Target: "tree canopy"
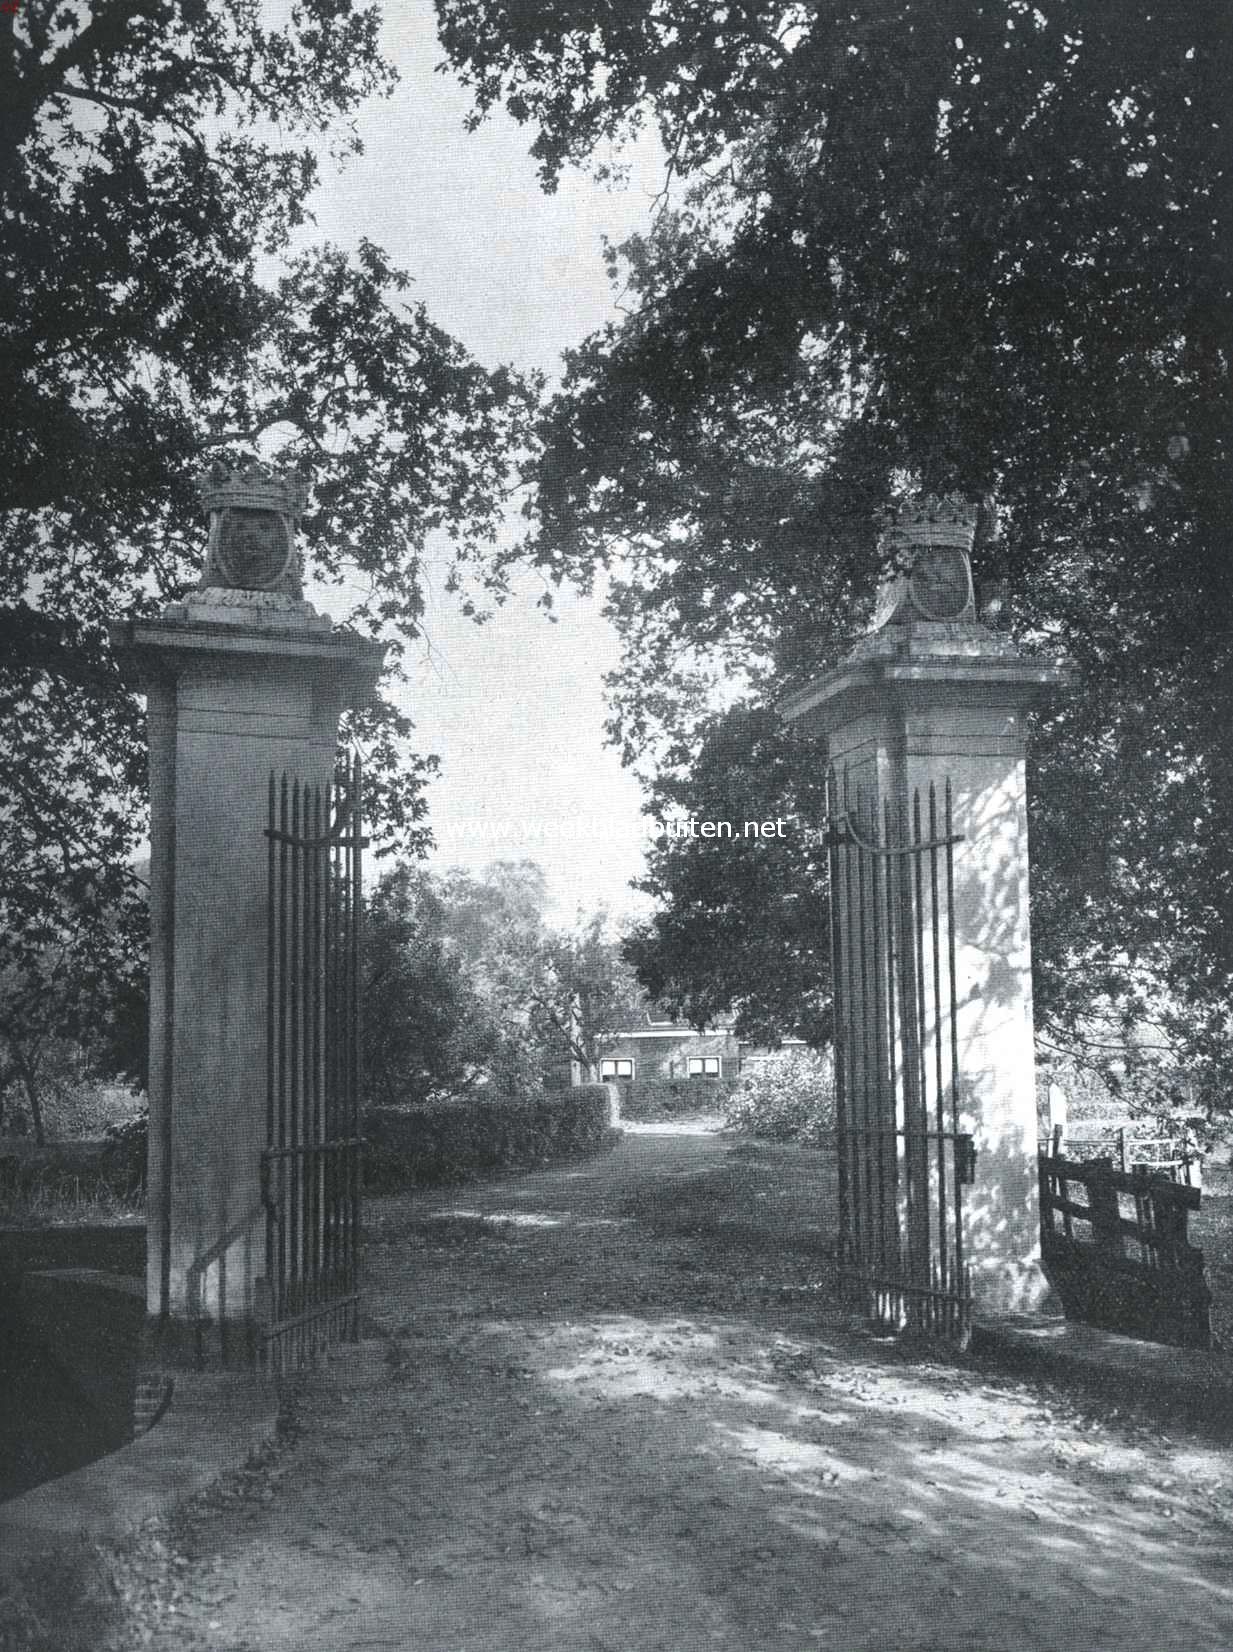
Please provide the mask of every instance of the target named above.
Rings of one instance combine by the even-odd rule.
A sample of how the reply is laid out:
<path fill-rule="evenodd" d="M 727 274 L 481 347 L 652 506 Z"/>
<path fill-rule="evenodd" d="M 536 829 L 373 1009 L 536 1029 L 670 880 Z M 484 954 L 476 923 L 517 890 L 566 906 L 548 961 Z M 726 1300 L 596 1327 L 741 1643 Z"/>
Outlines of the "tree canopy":
<path fill-rule="evenodd" d="M 300 0 L 276 23 L 256 0 L 220 7 L 193 0 L 105 0 L 88 8 L 25 0 L 0 15 L 0 393 L 0 747 L 4 769 L 0 868 L 1 966 L 31 983 L 54 954 L 91 972 L 109 956 L 117 907 L 135 898 L 127 862 L 143 831 L 144 739 L 137 699 L 123 686 L 105 643 L 107 619 L 183 595 L 199 575 L 205 530 L 193 483 L 207 457 L 263 453 L 308 475 L 314 490 L 301 537 L 313 574 L 355 592 L 351 622 L 394 638 L 393 658 L 421 619 L 420 559 L 429 533 L 448 530 L 464 603 L 501 578 L 488 559 L 504 507 L 510 455 L 524 444 L 536 387 L 505 370 L 485 371 L 408 296 L 409 278 L 366 240 L 354 254 L 306 242 L 317 167 L 358 147 L 349 121 L 363 99 L 388 89 L 393 73 L 377 51 L 379 10 L 355 0 Z M 424 759 L 395 758 L 408 724 L 385 703 L 352 722 L 371 748 L 370 793 L 386 828 L 411 845 L 422 832 Z"/>
<path fill-rule="evenodd" d="M 688 766 L 665 766 L 652 786 L 652 808 L 664 831 L 652 844 L 643 890 L 657 898 L 655 914 L 631 933 L 624 949 L 648 995 L 698 1027 L 709 1027 L 731 1012 L 737 1037 L 754 1044 L 774 1044 L 783 1036 L 801 1036 L 817 1046 L 829 1040 L 829 900 L 821 828 L 825 769 L 820 757 L 807 762 L 769 708 L 739 706 L 704 722 L 697 752 Z M 685 834 L 672 825 L 693 820 L 733 824 L 732 839 Z M 782 818 L 784 836 L 744 836 L 744 821 Z"/>
<path fill-rule="evenodd" d="M 466 961 L 445 942 L 446 908 L 433 878 L 404 864 L 390 870 L 378 882 L 366 905 L 364 968 L 365 1008 L 363 1023 L 366 1100 L 377 1105 L 412 1104 L 464 1093 L 501 1063 L 501 1030 L 467 969 Z"/>
<path fill-rule="evenodd" d="M 642 1006 L 640 994 L 603 912 L 580 918 L 572 928 L 553 928 L 545 922 L 546 887 L 542 869 L 530 861 L 497 861 L 478 874 L 455 867 L 439 875 L 422 868 L 394 867 L 379 880 L 367 906 L 365 1060 L 369 1100 L 381 1104 L 412 1104 L 482 1088 L 491 1093 L 520 1093 L 567 1080 L 571 1060 L 596 1070 L 606 1040 Z"/>
<path fill-rule="evenodd" d="M 1074 1024 L 1096 994 L 1184 1001 L 1188 1029 L 1222 1027 L 1233 973 L 1233 655 L 1233 561 L 1228 557 L 1231 329 L 1229 111 L 1233 104 L 1233 39 L 1223 7 L 1201 0 L 1146 11 L 1099 0 L 1056 6 L 1016 0 L 874 0 L 804 6 L 792 0 L 626 0 L 437 0 L 445 46 L 483 111 L 499 102 L 531 127 L 546 186 L 569 164 L 609 165 L 608 148 L 645 122 L 658 129 L 673 180 L 652 230 L 609 254 L 625 315 L 577 349 L 546 416 L 525 550 L 556 576 L 586 582 L 607 566 L 627 658 L 614 680 L 613 734 L 648 772 L 696 742 L 714 678 L 763 705 L 833 660 L 866 621 L 877 581 L 876 511 L 905 480 L 984 501 L 974 571 L 1011 581 L 1011 625 L 1024 645 L 1070 656 L 1084 688 L 1037 718 L 1032 780 L 1038 1005 L 1057 1025 Z"/>
<path fill-rule="evenodd" d="M 601 911 L 578 919 L 572 929 L 546 933 L 529 962 L 527 985 L 530 1026 L 546 1055 L 554 1050 L 571 1063 L 577 1063 L 586 1082 L 598 1081 L 602 1057 L 611 1046 L 613 1035 L 637 1023 L 646 1001 L 611 929 L 607 914 Z"/>

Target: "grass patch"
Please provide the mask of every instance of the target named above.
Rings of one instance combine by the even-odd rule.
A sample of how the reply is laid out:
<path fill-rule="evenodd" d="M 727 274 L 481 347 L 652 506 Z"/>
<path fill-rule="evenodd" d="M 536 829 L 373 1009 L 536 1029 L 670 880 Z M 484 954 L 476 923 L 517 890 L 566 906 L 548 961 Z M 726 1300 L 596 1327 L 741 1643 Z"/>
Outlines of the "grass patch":
<path fill-rule="evenodd" d="M 114 1641 L 127 1620 L 111 1554 L 100 1546 L 83 1540 L 41 1555 L 22 1566 L 10 1582 L 0 1585 L 0 1652 L 97 1652 Z"/>

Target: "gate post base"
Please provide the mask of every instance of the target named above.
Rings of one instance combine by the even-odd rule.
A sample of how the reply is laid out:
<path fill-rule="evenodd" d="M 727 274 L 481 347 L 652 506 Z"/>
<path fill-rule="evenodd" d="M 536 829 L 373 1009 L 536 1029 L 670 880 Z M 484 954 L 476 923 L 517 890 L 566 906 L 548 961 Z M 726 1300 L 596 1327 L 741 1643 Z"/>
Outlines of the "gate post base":
<path fill-rule="evenodd" d="M 155 1427 L 177 1405 L 192 1411 L 202 1405 L 202 1395 L 215 1396 L 212 1402 L 230 1413 L 232 1406 L 249 1407 L 255 1394 L 268 1412 L 276 1403 L 279 1387 L 260 1367 L 257 1356 L 260 1346 L 260 1329 L 254 1321 L 232 1321 L 221 1335 L 218 1326 L 206 1320 L 172 1319 L 150 1315 L 145 1321 L 139 1342 L 132 1411 L 132 1432 L 135 1439 Z"/>
<path fill-rule="evenodd" d="M 148 1380 L 157 1381 L 157 1374 L 191 1371 L 246 1371 L 256 1369 L 261 1341 L 261 1326 L 256 1318 L 232 1318 L 221 1322 L 204 1315 L 189 1317 L 147 1315 L 141 1339 L 138 1364 L 138 1385 Z"/>
<path fill-rule="evenodd" d="M 979 1317 L 989 1319 L 1048 1311 L 1057 1306 L 1056 1298 L 1039 1259 L 1018 1261 L 1008 1260 L 981 1266 L 973 1264 L 972 1275 L 973 1312 Z"/>

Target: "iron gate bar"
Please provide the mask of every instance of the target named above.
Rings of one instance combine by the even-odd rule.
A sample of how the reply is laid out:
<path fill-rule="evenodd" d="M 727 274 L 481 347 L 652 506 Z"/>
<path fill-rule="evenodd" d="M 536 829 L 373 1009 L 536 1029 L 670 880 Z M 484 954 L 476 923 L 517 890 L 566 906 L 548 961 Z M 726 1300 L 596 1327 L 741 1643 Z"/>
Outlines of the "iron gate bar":
<path fill-rule="evenodd" d="M 352 943 L 344 951 L 344 967 L 348 973 L 350 986 L 347 1019 L 351 1035 L 343 1044 L 349 1069 L 345 1092 L 353 1101 L 352 1127 L 358 1134 L 358 1099 L 360 1091 L 360 1050 L 361 1012 L 359 970 L 360 927 L 362 919 L 361 883 L 361 859 L 363 844 L 357 812 L 355 819 L 355 834 L 350 856 L 345 859 L 344 874 L 349 863 L 347 931 Z M 358 1152 L 349 1159 L 346 1167 L 351 1180 L 346 1207 L 350 1229 L 347 1248 L 348 1286 L 351 1291 L 358 1291 L 358 1260 L 360 1239 L 362 1161 Z M 358 796 L 359 757 L 354 760 Z"/>
<path fill-rule="evenodd" d="M 894 1014 L 889 1001 L 889 983 L 884 979 L 883 962 L 885 941 L 884 922 L 889 920 L 889 911 L 883 912 L 882 866 L 876 857 L 868 862 L 869 897 L 873 928 L 868 951 L 871 989 L 870 998 L 873 1014 L 870 1036 L 873 1057 L 871 1075 L 870 1096 L 874 1117 L 886 1084 L 886 1042 L 881 1032 L 887 1010 Z M 886 1158 L 884 1140 L 877 1138 L 877 1177 L 879 1211 L 880 1255 L 884 1255 L 890 1242 L 895 1218 L 894 1207 L 886 1198 Z M 867 1012 L 866 1025 L 870 1025 Z"/>
<path fill-rule="evenodd" d="M 338 927 L 335 865 L 337 854 L 334 838 L 338 829 L 339 806 L 335 786 L 327 786 L 325 799 L 327 880 L 324 893 L 325 919 L 323 958 L 325 981 L 324 1127 L 327 1137 L 343 1142 L 346 1138 L 345 1121 L 341 1130 L 338 1114 L 339 1042 L 341 1025 L 335 987 Z M 324 1267 L 330 1280 L 334 1278 L 340 1254 L 338 1232 L 342 1206 L 339 1196 L 340 1164 L 336 1153 L 326 1158 L 326 1229 L 324 1237 Z"/>
<path fill-rule="evenodd" d="M 904 1200 L 907 1232 L 907 1266 L 909 1282 L 917 1286 L 923 1258 L 928 1256 L 928 1235 L 920 1236 L 921 1214 L 928 1223 L 927 1189 L 923 1191 L 917 1130 L 921 1114 L 921 1084 L 923 1053 L 923 1008 L 920 998 L 923 959 L 921 926 L 914 918 L 919 912 L 919 856 L 904 858 L 899 867 L 899 934 L 892 938 L 888 965 L 893 970 L 897 962 L 901 998 L 904 1080 L 902 1088 Z M 899 835 L 901 839 L 909 839 L 909 817 L 906 802 L 900 805 Z M 883 842 L 892 842 L 889 832 Z"/>
<path fill-rule="evenodd" d="M 320 1107 L 320 1022 L 324 984 L 320 975 L 321 923 L 324 915 L 319 904 L 320 886 L 323 880 L 320 851 L 310 850 L 302 858 L 303 866 L 306 944 L 305 952 L 306 1020 L 305 1034 L 306 1064 L 304 1136 L 307 1143 L 322 1143 Z M 323 1161 L 319 1150 L 305 1159 L 305 1221 L 307 1233 L 306 1260 L 306 1306 L 314 1311 L 322 1301 L 320 1221 L 323 1215 L 319 1191 Z M 308 797 L 303 826 L 306 836 L 314 838 L 320 834 L 321 791 L 315 789 Z"/>
<path fill-rule="evenodd" d="M 336 785 L 316 786 L 270 775 L 267 917 L 267 1145 L 262 1157 L 262 1190 L 267 1212 L 267 1277 L 262 1283 L 267 1317 L 262 1352 L 265 1364 L 279 1371 L 313 1356 L 326 1342 L 358 1334 L 358 1264 L 361 1137 L 358 1118 L 360 982 L 358 952 L 362 883 L 361 770 L 354 758 Z"/>
<path fill-rule="evenodd" d="M 907 1021 L 895 969 L 895 941 L 902 890 L 902 867 L 894 860 L 877 854 L 870 858 L 876 875 L 881 874 L 884 885 L 884 912 L 878 911 L 880 933 L 875 929 L 875 946 L 880 950 L 879 975 L 885 980 L 885 1013 L 880 1016 L 876 1002 L 874 1006 L 879 1047 L 885 1052 L 886 1083 L 879 1087 L 878 1117 L 885 1115 L 885 1096 L 894 1097 L 900 1084 L 906 1080 L 905 1053 L 901 1040 Z M 882 1200 L 889 1213 L 880 1264 L 885 1269 L 899 1253 L 902 1241 L 901 1215 L 896 1194 L 898 1153 L 897 1139 L 879 1133 L 878 1148 Z M 891 812 L 889 800 L 884 800 L 880 825 L 882 842 L 891 841 Z M 904 1214 L 911 1223 L 910 1205 Z"/>
<path fill-rule="evenodd" d="M 829 931 L 831 967 L 836 1109 L 837 1167 L 837 1197 L 841 1244 L 850 1231 L 851 1217 L 848 1176 L 846 1091 L 847 1079 L 847 993 L 845 989 L 839 925 L 832 914 L 839 886 L 837 845 L 828 831 L 825 839 L 827 851 L 828 885 L 832 909 Z M 832 772 L 827 778 L 826 795 L 829 814 L 835 812 L 831 807 L 834 777 Z"/>
<path fill-rule="evenodd" d="M 290 929 L 289 947 L 291 960 L 289 1009 L 290 1031 L 290 1051 L 288 1139 L 295 1150 L 301 1146 L 299 1127 L 302 1101 L 301 1082 L 301 1015 L 304 985 L 301 946 L 301 911 L 299 891 L 300 856 L 294 851 L 301 847 L 300 784 L 296 780 L 291 787 L 291 896 L 289 917 Z M 300 1209 L 301 1154 L 294 1152 L 283 1163 L 289 1179 L 289 1196 L 287 1204 L 288 1244 L 290 1267 L 287 1282 L 287 1307 L 292 1315 L 300 1313 L 301 1245 Z"/>
<path fill-rule="evenodd" d="M 869 1056 L 867 1019 L 865 1007 L 868 999 L 867 984 L 868 973 L 865 952 L 866 937 L 862 933 L 849 938 L 854 965 L 859 957 L 859 976 L 855 978 L 854 1008 L 859 1006 L 859 1020 L 857 1024 L 860 1040 L 860 1058 L 856 1068 L 860 1081 L 859 1101 L 855 1107 L 860 1124 L 867 1124 Z M 866 1187 L 866 1198 L 857 1205 L 858 1216 L 863 1214 L 866 1227 L 873 1220 L 874 1198 L 874 1185 L 870 1163 L 866 1160 L 862 1166 Z M 856 893 L 862 909 L 864 908 L 864 870 L 858 860 L 855 866 Z M 867 1243 L 873 1237 L 871 1231 L 865 1235 Z"/>
<path fill-rule="evenodd" d="M 946 783 L 941 814 L 935 785 L 929 791 L 926 835 L 920 792 L 870 814 L 861 798 L 853 799 L 849 773 L 828 772 L 828 868 L 831 884 L 841 1268 L 851 1283 L 859 1283 L 877 1317 L 964 1336 L 970 1324 L 971 1274 L 963 1260 L 963 1189 L 974 1159 L 971 1136 L 959 1129 L 958 1056 L 953 847 L 964 838 L 953 830 L 952 788 Z M 946 969 L 942 957 L 942 929 L 946 929 Z"/>
<path fill-rule="evenodd" d="M 954 845 L 963 838 L 949 835 L 945 842 L 947 909 L 952 918 L 948 925 L 949 1024 L 951 1048 L 951 1108 L 952 1128 L 958 1146 L 960 1119 L 957 973 L 954 922 Z M 955 1184 L 956 1215 L 954 1257 L 955 1278 L 962 1283 L 966 1281 L 967 1294 L 970 1303 L 970 1277 L 964 1259 L 961 1187 L 965 1176 L 957 1173 Z M 944 789 L 945 821 L 948 827 L 953 826 L 951 779 L 947 776 Z M 974 1180 L 975 1149 L 969 1136 L 965 1144 L 971 1157 L 971 1166 L 965 1166 L 965 1175 L 969 1167 Z"/>
<path fill-rule="evenodd" d="M 948 1248 L 945 1215 L 946 1191 L 945 1156 L 942 1134 L 945 1120 L 942 1039 L 936 1036 L 933 1041 L 935 1061 L 935 1112 L 938 1147 L 937 1159 L 939 1192 L 938 1211 L 938 1255 L 940 1268 L 945 1276 L 948 1259 Z M 939 935 L 940 924 L 937 855 L 935 848 L 930 853 L 930 910 L 935 1014 L 941 1016 L 941 973 Z M 929 839 L 936 842 L 938 835 L 936 791 L 930 790 Z"/>
<path fill-rule="evenodd" d="M 919 1220 L 926 1230 L 919 1259 L 922 1275 L 929 1278 L 929 1265 L 932 1261 L 929 1228 L 929 1082 L 929 1025 L 926 998 L 928 984 L 924 942 L 924 857 L 916 855 L 908 862 L 914 883 L 916 952 L 915 958 L 917 1019 L 916 1048 L 919 1071 L 917 1075 L 916 1114 L 919 1121 L 919 1149 L 917 1157 Z M 912 797 L 912 835 L 917 843 L 921 843 L 921 792 Z M 939 1214 L 945 1220 L 945 1200 L 939 1188 Z M 937 849 L 931 849 L 928 854 L 937 854 Z"/>

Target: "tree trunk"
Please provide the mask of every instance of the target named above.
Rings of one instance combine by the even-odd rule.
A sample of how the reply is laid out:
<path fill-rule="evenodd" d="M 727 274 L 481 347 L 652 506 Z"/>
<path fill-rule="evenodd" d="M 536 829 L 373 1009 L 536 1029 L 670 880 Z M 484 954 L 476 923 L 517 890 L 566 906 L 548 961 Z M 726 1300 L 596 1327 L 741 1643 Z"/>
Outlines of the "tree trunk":
<path fill-rule="evenodd" d="M 45 1146 L 45 1136 L 41 1100 L 37 1079 L 37 1056 L 33 1062 L 24 1053 L 17 1056 L 16 1063 L 29 1104 L 36 1146 Z"/>

